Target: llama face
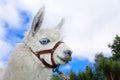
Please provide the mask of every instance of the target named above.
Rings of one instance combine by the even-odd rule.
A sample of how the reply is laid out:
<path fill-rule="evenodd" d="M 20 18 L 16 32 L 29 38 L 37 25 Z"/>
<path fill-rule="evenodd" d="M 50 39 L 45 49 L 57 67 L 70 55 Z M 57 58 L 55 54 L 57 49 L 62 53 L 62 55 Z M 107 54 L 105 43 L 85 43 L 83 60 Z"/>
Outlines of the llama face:
<path fill-rule="evenodd" d="M 43 22 L 44 8 L 43 8 L 41 9 L 40 10 L 35 17 L 33 21 L 31 30 L 28 33 L 24 39 L 24 42 L 35 52 L 41 51 L 44 50 L 51 49 L 55 46 L 57 42 L 62 41 L 62 38 L 59 30 L 61 27 L 64 21 L 63 20 L 58 24 L 56 28 L 46 29 L 39 28 L 41 27 L 42 20 Z M 61 43 L 56 49 L 53 54 L 53 57 L 56 64 L 64 64 L 70 61 L 71 59 L 72 50 L 64 43 Z M 51 58 L 50 54 L 45 54 L 38 56 L 44 59 L 50 64 L 51 64 L 51 60 L 50 56 Z"/>

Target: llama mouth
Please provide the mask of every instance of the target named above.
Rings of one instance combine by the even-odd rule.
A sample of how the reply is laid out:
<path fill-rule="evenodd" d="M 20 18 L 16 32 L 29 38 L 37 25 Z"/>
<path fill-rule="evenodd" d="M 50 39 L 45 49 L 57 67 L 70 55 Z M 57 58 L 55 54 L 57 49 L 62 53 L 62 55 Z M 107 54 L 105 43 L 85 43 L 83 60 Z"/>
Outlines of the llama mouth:
<path fill-rule="evenodd" d="M 67 63 L 72 60 L 71 57 L 69 57 L 63 58 L 58 56 L 59 59 L 64 62 Z"/>

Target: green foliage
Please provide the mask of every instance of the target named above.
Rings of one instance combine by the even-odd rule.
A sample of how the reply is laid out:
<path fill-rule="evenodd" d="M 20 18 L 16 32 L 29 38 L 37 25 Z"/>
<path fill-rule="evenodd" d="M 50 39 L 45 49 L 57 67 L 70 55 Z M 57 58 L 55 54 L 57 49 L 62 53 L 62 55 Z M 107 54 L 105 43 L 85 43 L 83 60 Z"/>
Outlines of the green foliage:
<path fill-rule="evenodd" d="M 70 80 L 77 80 L 77 76 L 72 70 L 70 73 Z"/>
<path fill-rule="evenodd" d="M 112 58 L 115 60 L 120 60 L 120 38 L 117 34 L 115 38 L 113 41 L 113 43 L 108 45 L 109 49 L 110 47 L 112 51 L 112 56 L 113 54 Z"/>
<path fill-rule="evenodd" d="M 59 76 L 55 75 L 53 75 L 51 79 L 52 80 L 61 80 Z"/>
<path fill-rule="evenodd" d="M 108 78 L 106 79 L 110 80 L 120 80 L 119 74 L 120 72 L 120 62 L 115 60 L 113 60 L 109 58 L 104 57 L 103 54 L 98 54 L 96 57 L 95 61 L 97 62 L 93 65 L 95 65 L 97 75 L 102 79 Z M 101 75 L 103 76 L 100 76 Z"/>
<path fill-rule="evenodd" d="M 97 80 L 96 77 L 96 76 L 93 71 L 91 67 L 87 66 L 85 71 L 79 73 L 79 80 Z"/>

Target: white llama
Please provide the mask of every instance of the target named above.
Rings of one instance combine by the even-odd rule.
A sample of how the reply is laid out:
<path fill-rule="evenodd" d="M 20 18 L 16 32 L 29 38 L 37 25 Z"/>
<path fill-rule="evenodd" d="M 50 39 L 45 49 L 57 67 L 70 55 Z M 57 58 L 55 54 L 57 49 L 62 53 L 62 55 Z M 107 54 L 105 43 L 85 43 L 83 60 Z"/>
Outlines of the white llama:
<path fill-rule="evenodd" d="M 24 41 L 24 43 L 18 44 L 16 46 L 9 60 L 6 68 L 3 73 L 1 80 L 50 80 L 52 73 L 52 69 L 61 64 L 65 64 L 71 60 L 71 56 L 72 52 L 70 48 L 64 43 L 63 43 L 61 38 L 60 31 L 59 30 L 62 25 L 64 21 L 62 19 L 61 21 L 57 26 L 56 28 L 48 29 L 41 29 L 41 25 L 44 17 L 44 8 L 41 8 L 33 20 L 32 26 L 31 28 L 25 36 Z"/>

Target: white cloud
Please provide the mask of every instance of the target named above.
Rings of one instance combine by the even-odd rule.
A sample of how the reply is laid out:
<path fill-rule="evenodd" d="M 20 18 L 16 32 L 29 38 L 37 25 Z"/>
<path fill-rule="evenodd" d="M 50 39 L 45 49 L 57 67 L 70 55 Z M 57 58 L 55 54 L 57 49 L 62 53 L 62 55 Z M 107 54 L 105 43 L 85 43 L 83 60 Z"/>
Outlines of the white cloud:
<path fill-rule="evenodd" d="M 15 26 L 19 27 L 19 24 L 20 20 L 19 15 L 17 11 L 14 6 L 10 4 L 5 4 L 7 5 L 0 5 L 0 18 L 1 20 L 6 22 L 12 27 L 17 27 Z"/>
<path fill-rule="evenodd" d="M 0 39 L 0 48 L 1 46 L 0 51 L 0 60 L 3 56 L 7 56 L 8 53 L 9 55 L 9 53 L 13 47 L 12 46 L 11 44 L 4 41 Z"/>
<path fill-rule="evenodd" d="M 111 1 L 105 0 L 98 1 L 94 0 L 87 1 L 85 0 L 84 1 L 80 0 L 73 0 L 75 1 L 70 0 L 68 1 L 66 0 L 66 3 L 64 3 L 62 1 L 58 1 L 57 5 L 59 5 L 60 6 L 61 4 L 64 11 L 66 17 L 67 16 L 68 21 L 67 22 L 65 26 L 66 26 L 65 30 L 67 31 L 67 36 L 68 36 L 65 40 L 71 47 L 74 51 L 74 54 L 72 54 L 80 59 L 84 59 L 86 58 L 93 62 L 95 54 L 99 52 L 103 52 L 106 55 L 111 55 L 111 52 L 107 45 L 112 42 L 116 34 L 120 34 L 119 29 L 120 31 L 120 23 L 119 25 L 120 17 L 120 13 L 119 8 L 120 8 L 118 0 Z M 68 2 L 70 3 L 67 3 Z"/>
<path fill-rule="evenodd" d="M 1 21 L 0 22 L 0 39 L 5 37 L 6 32 L 4 28 L 3 29 L 3 25 Z"/>
<path fill-rule="evenodd" d="M 44 5 L 43 4 L 45 3 L 45 0 L 33 0 L 35 1 L 31 0 L 23 0 L 25 1 L 21 0 L 7 0 L 8 3 L 13 5 L 19 9 L 21 10 L 25 10 L 29 11 L 33 14 L 35 14 L 40 7 Z"/>
<path fill-rule="evenodd" d="M 62 69 L 65 70 L 70 70 L 71 68 L 71 66 L 69 65 L 64 66 Z"/>
<path fill-rule="evenodd" d="M 13 48 L 11 44 L 5 41 L 4 41 L 6 34 L 7 31 L 6 30 L 4 27 L 4 24 L 1 20 L 0 23 L 0 68 L 4 68 L 5 66 L 5 61 L 3 60 L 2 59 L 8 55 L 12 49 Z"/>
<path fill-rule="evenodd" d="M 7 57 L 13 48 L 13 46 L 9 43 L 6 42 L 1 39 L 0 40 L 0 68 L 4 68 L 6 65 L 5 61 L 6 62 L 7 61 L 1 60 L 6 57 L 7 59 Z"/>
<path fill-rule="evenodd" d="M 21 0 L 8 0 L 4 1 L 1 1 L 0 8 L 0 20 L 4 21 L 8 23 L 10 28 L 19 28 L 23 26 L 21 26 L 22 22 L 21 19 L 22 21 L 22 17 L 20 15 L 20 11 L 29 11 L 27 12 L 33 15 L 37 12 L 40 7 L 43 6 L 43 2 L 42 1 L 44 0 L 37 0 L 31 1 L 33 0 L 29 1 L 31 0 L 23 0 L 25 1 Z"/>

